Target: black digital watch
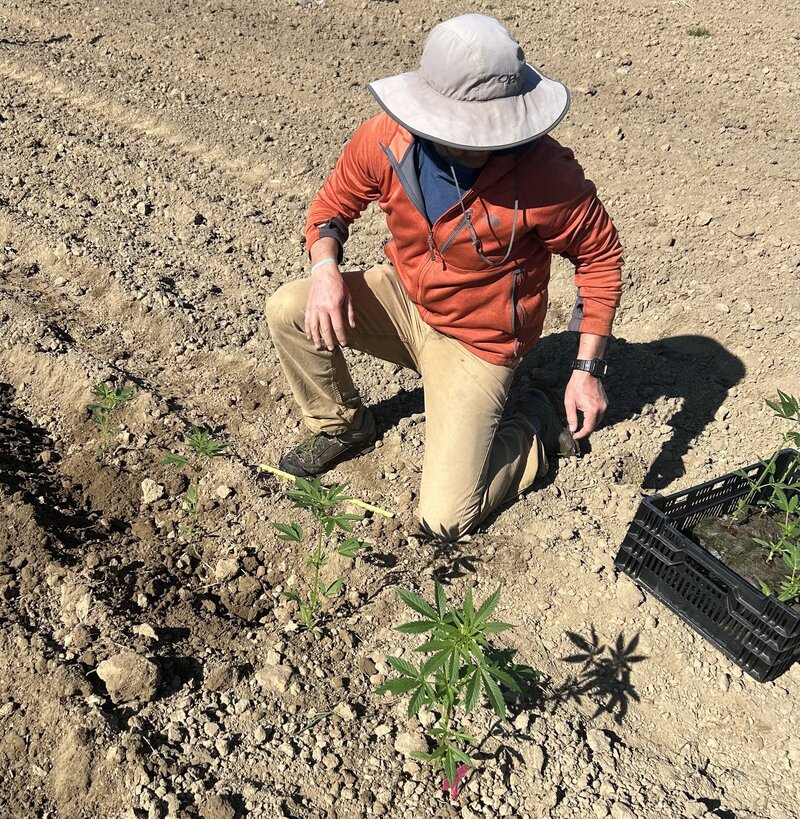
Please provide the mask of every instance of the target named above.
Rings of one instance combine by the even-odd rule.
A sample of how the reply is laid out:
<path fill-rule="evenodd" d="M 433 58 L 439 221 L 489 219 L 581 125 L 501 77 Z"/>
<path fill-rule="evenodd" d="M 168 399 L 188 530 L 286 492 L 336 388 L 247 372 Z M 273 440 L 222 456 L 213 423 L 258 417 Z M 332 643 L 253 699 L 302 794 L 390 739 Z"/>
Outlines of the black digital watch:
<path fill-rule="evenodd" d="M 599 358 L 593 359 L 575 359 L 572 365 L 572 370 L 577 370 L 584 371 L 597 378 L 602 379 L 607 373 L 607 362 Z"/>

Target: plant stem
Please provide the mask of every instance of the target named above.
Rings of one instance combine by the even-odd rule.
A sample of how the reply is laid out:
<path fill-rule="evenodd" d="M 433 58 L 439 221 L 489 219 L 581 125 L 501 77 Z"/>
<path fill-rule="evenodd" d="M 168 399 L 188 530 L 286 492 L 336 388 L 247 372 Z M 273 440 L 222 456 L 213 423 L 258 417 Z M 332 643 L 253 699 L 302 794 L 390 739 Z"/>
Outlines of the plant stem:
<path fill-rule="evenodd" d="M 315 571 L 311 599 L 311 604 L 312 616 L 315 612 L 317 607 L 319 583 L 321 568 L 322 546 L 322 527 L 320 523 L 317 535 L 317 543 L 314 555 Z"/>

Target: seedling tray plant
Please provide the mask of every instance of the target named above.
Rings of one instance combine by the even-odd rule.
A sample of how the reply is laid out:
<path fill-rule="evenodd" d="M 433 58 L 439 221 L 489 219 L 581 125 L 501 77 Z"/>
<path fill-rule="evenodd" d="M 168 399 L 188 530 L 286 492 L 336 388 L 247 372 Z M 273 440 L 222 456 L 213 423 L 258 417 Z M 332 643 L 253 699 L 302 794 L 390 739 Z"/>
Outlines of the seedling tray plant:
<path fill-rule="evenodd" d="M 774 680 L 800 658 L 800 554 L 798 512 L 800 493 L 800 452 L 785 447 L 766 460 L 689 489 L 666 496 L 655 495 L 643 500 L 616 558 L 616 566 L 657 597 L 746 672 L 759 681 Z M 753 521 L 767 523 L 773 518 L 767 536 L 750 536 L 749 554 L 761 568 L 748 572 L 731 563 L 734 550 L 723 546 L 726 533 L 731 541 L 741 540 L 741 530 L 752 532 Z M 800 444 L 798 401 L 781 392 L 778 401 L 768 403 L 778 417 L 791 421 L 794 427 L 782 437 L 784 443 Z M 780 581 L 767 583 L 761 575 L 780 566 Z"/>

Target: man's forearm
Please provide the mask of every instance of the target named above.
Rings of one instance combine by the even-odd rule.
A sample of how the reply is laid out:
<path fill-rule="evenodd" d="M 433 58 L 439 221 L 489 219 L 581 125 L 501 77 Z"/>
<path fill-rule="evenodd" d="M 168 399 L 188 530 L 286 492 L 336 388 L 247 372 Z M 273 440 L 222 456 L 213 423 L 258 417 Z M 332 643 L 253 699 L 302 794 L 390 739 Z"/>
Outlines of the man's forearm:
<path fill-rule="evenodd" d="M 605 351 L 608 337 L 589 333 L 581 333 L 580 336 L 577 358 L 590 360 L 597 358 L 603 358 Z"/>
<path fill-rule="evenodd" d="M 317 264 L 327 259 L 331 259 L 335 262 L 338 262 L 341 246 L 335 238 L 331 237 L 321 237 L 312 245 L 309 252 L 309 256 L 312 268 Z"/>

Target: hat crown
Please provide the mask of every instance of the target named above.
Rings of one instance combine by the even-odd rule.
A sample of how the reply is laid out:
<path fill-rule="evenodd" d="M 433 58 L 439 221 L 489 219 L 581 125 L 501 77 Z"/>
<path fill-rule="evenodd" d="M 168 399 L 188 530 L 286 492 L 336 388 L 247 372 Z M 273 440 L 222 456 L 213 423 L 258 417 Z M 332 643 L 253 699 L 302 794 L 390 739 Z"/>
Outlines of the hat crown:
<path fill-rule="evenodd" d="M 420 63 L 419 74 L 432 89 L 444 96 L 461 101 L 485 101 L 515 96 L 521 93 L 525 60 L 523 51 L 511 34 L 494 18 L 479 14 L 465 14 L 441 23 L 432 30 L 427 38 Z"/>

